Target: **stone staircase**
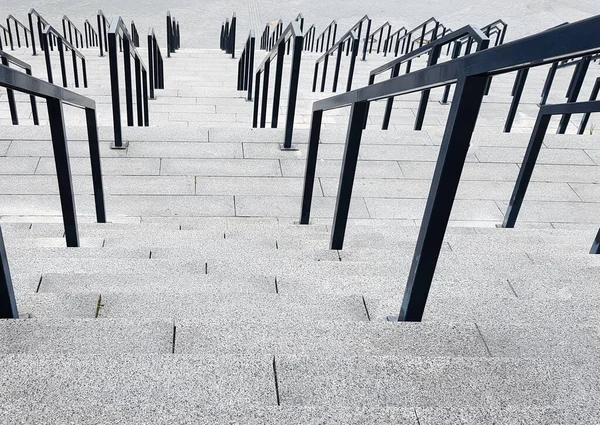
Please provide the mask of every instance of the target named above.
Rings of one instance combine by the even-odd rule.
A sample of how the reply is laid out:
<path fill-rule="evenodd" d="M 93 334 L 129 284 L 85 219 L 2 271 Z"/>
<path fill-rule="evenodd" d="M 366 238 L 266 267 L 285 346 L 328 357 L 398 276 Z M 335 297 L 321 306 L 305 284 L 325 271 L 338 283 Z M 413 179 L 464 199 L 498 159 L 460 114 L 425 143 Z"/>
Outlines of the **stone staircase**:
<path fill-rule="evenodd" d="M 127 150 L 111 150 L 112 130 L 108 58 L 87 50 L 89 88 L 74 90 L 97 100 L 108 224 L 96 224 L 83 113 L 69 110 L 65 114 L 82 247 L 66 249 L 45 105 L 39 104 L 42 126 L 34 127 L 28 120 L 28 98 L 18 95 L 21 126 L 11 126 L 4 92 L 0 98 L 0 218 L 22 320 L 0 321 L 0 423 L 242 423 L 373 424 L 592 423 L 598 422 L 599 372 L 600 259 L 587 253 L 597 229 L 600 170 L 599 134 L 547 135 L 516 229 L 499 229 L 535 118 L 546 69 L 531 70 L 512 134 L 501 133 L 515 76 L 496 78 L 483 106 L 422 323 L 398 323 L 387 319 L 398 314 L 449 106 L 440 105 L 442 90 L 433 90 L 423 132 L 411 131 L 419 95 L 396 99 L 389 131 L 379 130 L 384 104 L 374 103 L 363 139 L 345 245 L 341 252 L 327 249 L 348 117 L 347 110 L 325 113 L 311 226 L 297 225 L 312 102 L 330 94 L 310 92 L 315 54 L 303 55 L 293 152 L 279 151 L 284 129 L 251 129 L 252 104 L 235 90 L 237 63 L 215 49 L 182 49 L 165 62 L 165 86 L 150 103 L 150 127 L 123 127 Z M 387 61 L 372 54 L 366 63 L 357 61 L 354 88 L 366 84 L 368 71 Z M 559 71 L 549 102 L 562 101 L 572 70 Z M 22 52 L 18 56 L 34 65 L 34 74 L 45 78 L 43 57 Z M 581 95 L 587 97 L 598 68 L 593 65 Z M 285 117 L 287 91 L 284 77 L 280 121 Z M 573 117 L 569 133 L 575 133 L 579 117 Z"/>

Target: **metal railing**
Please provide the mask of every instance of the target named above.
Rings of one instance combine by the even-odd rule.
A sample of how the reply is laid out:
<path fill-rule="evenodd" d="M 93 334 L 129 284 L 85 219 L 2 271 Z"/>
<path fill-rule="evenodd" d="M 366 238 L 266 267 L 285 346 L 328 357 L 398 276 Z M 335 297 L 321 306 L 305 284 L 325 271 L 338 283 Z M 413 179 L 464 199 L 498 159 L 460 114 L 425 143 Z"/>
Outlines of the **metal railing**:
<path fill-rule="evenodd" d="M 110 28 L 110 24 L 108 19 L 101 10 L 98 10 L 97 15 L 97 21 L 99 42 L 100 52 L 100 57 L 104 56 L 104 51 L 108 52 L 109 48 L 108 37 L 108 32 Z"/>
<path fill-rule="evenodd" d="M 486 36 L 491 39 L 491 35 L 495 34 L 496 36 L 494 44 L 493 43 L 494 47 L 498 46 L 504 43 L 505 38 L 508 26 L 503 20 L 499 19 L 485 26 L 481 30 Z"/>
<path fill-rule="evenodd" d="M 419 40 L 419 44 L 418 48 L 422 47 L 426 39 L 426 35 L 433 29 L 435 33 L 433 39 L 437 38 L 438 31 L 440 24 L 438 20 L 433 17 L 420 24 L 416 27 L 409 31 L 403 36 L 398 39 L 395 43 L 402 43 L 402 47 L 399 52 L 399 54 L 406 54 L 412 51 L 415 47 L 413 41 L 416 35 L 416 40 Z"/>
<path fill-rule="evenodd" d="M 489 77 L 529 68 L 541 66 L 566 59 L 600 53 L 600 15 L 579 22 L 551 30 L 409 73 L 365 87 L 315 102 L 313 106 L 300 223 L 305 225 L 309 223 L 323 111 L 351 107 L 330 248 L 342 249 L 363 127 L 367 114 L 367 104 L 372 101 L 421 91 L 452 84 L 456 85 L 425 209 L 399 316 L 394 320 L 409 321 L 420 321 L 423 314 L 467 154 Z"/>
<path fill-rule="evenodd" d="M 351 90 L 356 60 L 358 53 L 360 40 L 356 26 L 346 33 L 329 49 L 319 58 L 316 60 L 314 70 L 312 92 L 316 92 L 319 69 L 320 64 L 322 63 L 322 70 L 320 90 L 321 92 L 325 91 L 326 80 L 329 60 L 330 55 L 336 54 L 336 58 L 333 82 L 332 87 L 332 92 L 336 92 L 337 88 L 340 71 L 340 67 L 344 50 L 346 51 L 346 56 L 350 53 L 350 61 L 346 86 L 346 92 Z"/>
<path fill-rule="evenodd" d="M 387 35 L 385 38 L 384 51 L 386 50 L 385 45 L 387 45 L 391 32 L 391 24 L 387 21 L 377 29 L 370 34 L 369 41 L 369 54 L 371 54 L 373 49 L 373 45 L 376 37 L 378 37 L 378 41 L 376 53 L 379 54 L 381 49 L 384 38 L 383 32 L 387 29 Z"/>
<path fill-rule="evenodd" d="M 175 20 L 175 18 L 171 16 L 170 11 L 167 11 L 166 26 L 167 24 L 167 57 L 170 57 L 170 53 L 175 53 L 180 47 L 180 32 L 179 21 Z M 233 41 L 233 46 L 235 43 Z"/>
<path fill-rule="evenodd" d="M 271 128 L 277 128 L 282 83 L 283 65 L 285 54 L 285 44 L 293 40 L 293 50 L 290 77 L 289 91 L 283 149 L 292 149 L 292 137 L 298 88 L 303 42 L 303 34 L 297 21 L 292 21 L 256 70 L 253 118 L 253 128 L 258 127 L 260 117 L 260 128 L 264 128 L 266 124 L 269 84 L 270 64 L 273 59 L 277 58 L 275 74 Z M 260 95 L 261 89 L 261 74 L 263 77 L 262 100 Z"/>
<path fill-rule="evenodd" d="M 222 25 L 221 29 L 220 46 L 221 50 L 225 51 L 226 54 L 231 54 L 233 59 L 235 56 L 235 44 L 237 25 L 237 20 L 235 11 L 232 16 L 231 23 L 228 18 Z"/>
<path fill-rule="evenodd" d="M 82 68 L 83 84 L 87 89 L 87 73 L 85 56 L 80 52 L 59 32 L 51 26 L 47 25 L 42 32 L 42 48 L 44 52 L 48 79 L 49 83 L 53 83 L 53 76 L 51 54 L 52 44 L 56 44 L 59 55 L 62 80 L 63 87 L 68 87 L 65 57 L 65 52 L 71 51 L 73 74 L 75 87 L 79 87 L 79 76 L 77 62 L 80 58 Z"/>
<path fill-rule="evenodd" d="M 66 40 L 68 35 L 68 39 L 69 43 L 73 45 L 77 48 L 83 48 L 84 46 L 83 38 L 83 34 L 72 22 L 65 14 L 62 18 L 63 35 Z M 75 35 L 75 42 L 73 42 L 73 32 Z"/>
<path fill-rule="evenodd" d="M 96 217 L 98 224 L 106 222 L 97 121 L 96 116 L 96 105 L 93 100 L 51 84 L 5 66 L 0 66 L 0 86 L 9 89 L 45 99 L 47 106 L 54 157 L 56 168 L 66 242 L 67 247 L 79 247 L 79 239 L 73 187 L 71 175 L 63 108 L 64 104 L 74 106 L 85 110 L 95 202 Z M 4 241 L 0 231 L 0 318 L 18 318 L 18 314 Z"/>
<path fill-rule="evenodd" d="M 392 51 L 392 46 L 393 44 L 394 57 L 397 57 L 400 50 L 400 41 L 402 38 L 405 42 L 407 40 L 403 37 L 407 34 L 408 30 L 403 26 L 387 37 L 384 49 L 384 56 L 385 56 Z M 397 40 L 394 43 L 394 37 Z"/>
<path fill-rule="evenodd" d="M 97 47 L 99 43 L 99 40 L 97 32 L 94 29 L 91 23 L 86 19 L 84 23 L 85 46 L 86 48 Z"/>
<path fill-rule="evenodd" d="M 2 34 L 0 34 L 0 50 L 4 49 L 4 46 L 8 46 L 9 44 L 9 33 L 8 29 L 1 24 L 0 25 L 0 30 L 2 30 Z M 2 36 L 4 36 L 4 44 L 2 41 Z M 14 50 L 14 47 L 12 47 L 11 50 Z"/>
<path fill-rule="evenodd" d="M 298 23 L 299 21 L 300 29 L 304 34 L 304 22 L 305 20 L 302 13 L 299 13 L 295 19 Z"/>
<path fill-rule="evenodd" d="M 415 45 L 422 46 L 426 43 L 429 43 L 440 37 L 445 35 L 452 30 L 445 26 L 440 22 L 436 22 L 436 25 L 423 34 L 418 38 L 412 41 L 411 51 L 415 49 Z"/>
<path fill-rule="evenodd" d="M 247 91 L 247 100 L 252 101 L 253 76 L 255 48 L 255 35 L 253 30 L 250 30 L 249 35 L 246 42 L 238 63 L 237 91 Z"/>
<path fill-rule="evenodd" d="M 600 78 L 597 78 L 591 100 L 586 102 L 578 102 L 559 104 L 544 105 L 540 107 L 537 117 L 519 173 L 509 203 L 503 222 L 502 227 L 507 228 L 514 228 L 519 213 L 541 148 L 551 120 L 552 116 L 559 115 L 584 114 L 589 117 L 592 112 L 600 112 L 600 101 L 595 101 L 600 85 Z M 600 254 L 600 248 L 597 237 L 592 245 L 591 254 Z"/>
<path fill-rule="evenodd" d="M 36 20 L 36 26 L 37 30 L 38 40 L 40 44 L 40 48 L 43 52 L 44 48 L 42 41 L 43 35 L 43 30 L 47 27 L 51 26 L 36 10 L 32 8 L 28 13 L 28 18 L 31 37 L 31 42 L 33 54 L 34 56 L 37 55 L 36 45 L 35 41 L 35 37 L 36 31 L 34 31 L 34 26 L 33 24 L 35 16 Z M 53 48 L 53 44 L 50 44 L 50 48 Z M 49 41 L 52 43 L 53 39 Z"/>
<path fill-rule="evenodd" d="M 139 34 L 137 30 L 137 28 L 133 20 L 132 20 L 130 24 L 131 28 L 131 33 L 132 41 L 134 46 L 139 48 L 140 46 L 140 41 Z"/>
<path fill-rule="evenodd" d="M 323 52 L 329 50 L 331 43 L 331 45 L 335 44 L 336 40 L 337 27 L 337 23 L 335 20 L 330 23 L 316 39 L 316 43 L 315 50 L 317 52 Z M 325 46 L 325 36 L 327 40 Z"/>
<path fill-rule="evenodd" d="M 150 99 L 155 99 L 154 89 L 164 89 L 164 69 L 163 58 L 160 50 L 160 46 L 155 35 L 153 28 L 150 28 L 148 34 L 148 79 Z"/>
<path fill-rule="evenodd" d="M 481 31 L 470 26 L 466 26 L 456 31 L 450 33 L 429 43 L 371 71 L 369 77 L 369 85 L 374 85 L 376 76 L 385 72 L 390 71 L 390 78 L 394 78 L 400 75 L 402 65 L 406 63 L 405 70 L 406 74 L 410 73 L 412 60 L 428 53 L 428 61 L 426 66 L 430 67 L 438 63 L 444 45 L 450 44 L 466 36 L 468 39 L 473 39 L 477 46 L 478 51 L 488 48 L 489 40 Z M 423 125 L 430 93 L 430 89 L 426 89 L 421 92 L 421 97 L 416 115 L 414 129 L 421 130 Z M 394 99 L 392 96 L 387 99 L 382 125 L 382 130 L 388 130 Z M 456 59 L 460 50 L 456 51 L 456 46 L 460 46 L 460 44 L 455 44 L 455 52 L 454 59 Z M 448 89 L 449 85 L 445 87 Z"/>
<path fill-rule="evenodd" d="M 304 43 L 304 51 L 308 51 L 312 52 L 314 49 L 315 40 L 316 28 L 314 24 L 312 24 L 306 32 L 305 34 Z"/>
<path fill-rule="evenodd" d="M 271 27 L 270 23 L 267 23 L 261 35 L 260 44 L 260 49 L 263 50 L 267 50 L 268 44 L 269 44 L 270 34 L 270 27 Z"/>
<path fill-rule="evenodd" d="M 6 20 L 7 24 L 7 28 L 4 29 L 7 30 L 10 44 L 11 50 L 14 50 L 14 42 L 12 32 L 12 28 L 11 21 L 15 27 L 15 33 L 17 42 L 17 46 L 20 48 L 22 47 L 20 33 L 20 29 L 24 30 L 23 31 L 25 42 L 26 47 L 29 47 L 29 37 L 31 36 L 31 32 L 29 28 L 28 28 L 18 20 L 14 16 L 9 14 Z M 6 40 L 6 31 L 5 33 L 5 42 Z"/>
<path fill-rule="evenodd" d="M 578 134 L 583 135 L 588 123 L 590 118 L 591 112 L 585 112 L 578 128 Z M 595 81 L 588 101 L 593 101 L 597 100 L 600 89 L 600 76 Z"/>
<path fill-rule="evenodd" d="M 11 55 L 0 50 L 0 63 L 8 68 L 11 64 L 15 65 L 24 70 L 27 75 L 32 75 L 32 69 L 30 65 Z M 7 87 L 7 96 L 11 118 L 13 125 L 18 125 L 19 123 L 17 107 L 13 90 Z M 39 125 L 39 120 L 36 100 L 34 95 L 30 95 L 31 111 L 34 125 Z"/>
<path fill-rule="evenodd" d="M 128 126 L 134 126 L 133 95 L 131 60 L 132 56 L 134 60 L 134 69 L 136 92 L 137 126 L 149 126 L 148 95 L 148 82 L 147 71 L 141 56 L 134 46 L 131 36 L 121 17 L 117 17 L 112 20 L 108 34 L 109 44 L 109 62 L 111 82 L 111 90 L 113 117 L 114 137 L 115 138 L 113 148 L 118 149 L 123 149 L 127 146 L 123 144 L 121 122 L 118 59 L 117 40 L 122 39 L 126 108 Z"/>
<path fill-rule="evenodd" d="M 267 44 L 267 48 L 264 50 L 271 50 L 274 46 L 277 41 L 281 36 L 283 32 L 284 28 L 284 25 L 282 20 L 280 19 L 275 26 L 275 27 Z"/>

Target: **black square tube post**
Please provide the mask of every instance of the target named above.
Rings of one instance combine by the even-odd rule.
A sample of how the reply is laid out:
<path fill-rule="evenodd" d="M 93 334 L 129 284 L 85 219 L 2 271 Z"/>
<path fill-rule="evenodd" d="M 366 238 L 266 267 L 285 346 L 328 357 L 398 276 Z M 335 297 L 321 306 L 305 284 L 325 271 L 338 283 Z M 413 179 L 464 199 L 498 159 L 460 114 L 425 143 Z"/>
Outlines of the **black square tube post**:
<path fill-rule="evenodd" d="M 158 63 L 153 60 L 154 54 L 155 56 L 155 51 L 152 34 L 148 34 L 148 65 L 149 71 L 150 93 L 150 99 L 154 99 L 155 79 L 157 78 L 156 76 L 155 65 Z"/>
<path fill-rule="evenodd" d="M 295 36 L 294 41 L 291 68 L 290 83 L 287 108 L 286 123 L 284 139 L 284 143 L 281 149 L 292 149 L 292 144 L 293 130 L 296 106 L 299 81 L 303 41 L 304 41 L 303 36 Z"/>
<path fill-rule="evenodd" d="M 418 131 L 422 130 L 422 128 L 426 112 L 427 105 L 429 100 L 430 93 L 431 89 L 426 89 L 421 92 L 421 98 L 418 107 L 415 121 L 414 130 Z M 428 59 L 427 68 L 437 64 L 442 48 L 441 44 L 437 44 L 430 50 Z"/>
<path fill-rule="evenodd" d="M 13 90 L 7 88 L 7 96 L 9 107 L 12 123 L 14 125 L 18 125 L 19 123 L 17 108 L 17 106 Z M 9 63 L 7 58 L 3 56 L 4 57 L 0 57 L 2 65 L 9 67 Z"/>
<path fill-rule="evenodd" d="M 504 132 L 510 133 L 515 119 L 518 107 L 529 71 L 529 68 L 518 70 L 513 87 L 512 95 L 513 97 L 507 118 L 505 123 Z"/>
<path fill-rule="evenodd" d="M 64 118 L 62 101 L 57 99 L 48 98 L 46 99 L 55 161 L 59 190 L 67 247 L 79 247 L 79 240 L 73 188 L 70 167 L 66 132 L 64 124 Z"/>
<path fill-rule="evenodd" d="M 260 128 L 265 128 L 266 124 L 266 120 L 268 101 L 268 91 L 270 72 L 270 62 L 268 59 L 265 63 L 263 73 L 263 81 L 264 83 L 262 91 L 261 107 L 260 116 Z"/>
<path fill-rule="evenodd" d="M 123 39 L 123 53 L 124 69 L 125 91 L 126 104 L 127 116 L 127 126 L 134 126 L 133 103 L 133 91 L 132 82 L 131 61 L 131 57 L 130 44 L 128 39 Z"/>
<path fill-rule="evenodd" d="M 6 251 L 1 228 L 0 229 L 0 308 L 0 319 L 16 319 L 19 317 L 16 300 L 13 288 L 11 275 Z"/>
<path fill-rule="evenodd" d="M 127 146 L 124 146 L 122 138 L 121 118 L 120 105 L 119 82 L 118 61 L 117 34 L 111 33 L 108 38 L 109 48 L 108 47 L 111 88 L 111 94 L 113 117 L 114 139 L 114 143 L 112 147 L 118 149 L 123 149 Z"/>
<path fill-rule="evenodd" d="M 253 104 L 253 120 L 252 127 L 256 129 L 258 125 L 259 105 L 260 90 L 261 80 L 261 72 L 257 70 L 256 74 L 255 89 Z"/>
<path fill-rule="evenodd" d="M 308 148 L 303 189 L 302 205 L 301 209 L 300 224 L 309 224 L 313 193 L 315 180 L 317 161 L 319 142 L 320 144 L 320 136 L 323 112 L 322 110 L 317 110 L 312 112 L 311 124 L 309 136 Z"/>
<path fill-rule="evenodd" d="M 249 61 L 247 72 L 247 89 L 248 91 L 247 96 L 247 100 L 250 101 L 252 100 L 252 91 L 253 79 L 254 61 L 255 41 L 255 37 L 250 38 L 250 48 L 248 53 Z"/>
<path fill-rule="evenodd" d="M 340 67 L 342 58 L 343 50 L 343 44 L 341 43 L 338 45 L 336 61 L 334 72 L 334 75 L 332 88 L 332 92 L 336 92 L 337 91 L 338 79 L 339 79 Z"/>
<path fill-rule="evenodd" d="M 443 138 L 426 206 L 398 319 L 400 321 L 421 321 L 451 212 L 472 135 L 484 95 L 488 77 L 481 75 L 460 78 L 457 83 L 449 114 L 448 122 Z"/>
<path fill-rule="evenodd" d="M 599 230 L 592 245 L 592 247 L 590 251 L 590 254 L 600 254 L 600 228 Z"/>
<path fill-rule="evenodd" d="M 87 108 L 85 110 L 90 155 L 90 159 L 93 183 L 97 223 L 106 223 L 106 216 L 104 198 L 102 175 L 99 142 L 97 121 L 96 116 L 96 110 Z"/>
<path fill-rule="evenodd" d="M 280 105 L 281 91 L 282 80 L 283 74 L 283 67 L 285 55 L 285 43 L 279 43 L 277 47 L 277 55 L 275 71 L 274 93 L 273 96 L 273 105 L 271 123 L 271 128 L 277 128 Z"/>
<path fill-rule="evenodd" d="M 515 224 L 537 160 L 543 141 L 551 119 L 551 115 L 544 115 L 539 111 L 534 128 L 531 136 L 528 145 L 510 201 L 507 210 L 502 227 L 507 228 L 513 228 Z"/>
<path fill-rule="evenodd" d="M 347 92 L 352 89 L 353 77 L 355 68 L 356 60 L 358 54 L 359 46 L 359 38 L 351 41 L 352 45 L 352 52 L 351 56 L 349 69 L 348 74 L 346 89 Z"/>
<path fill-rule="evenodd" d="M 137 121 L 137 125 L 141 127 L 143 124 L 143 104 L 142 83 L 141 68 L 141 64 L 140 60 L 137 55 L 134 59 L 135 82 L 136 84 L 136 99 Z"/>
<path fill-rule="evenodd" d="M 569 87 L 567 95 L 567 102 L 572 103 L 577 101 L 580 92 L 588 69 L 591 62 L 591 56 L 588 56 L 581 58 L 575 69 Z M 566 113 L 561 116 L 557 131 L 557 134 L 564 134 L 566 131 L 571 117 L 571 113 Z"/>

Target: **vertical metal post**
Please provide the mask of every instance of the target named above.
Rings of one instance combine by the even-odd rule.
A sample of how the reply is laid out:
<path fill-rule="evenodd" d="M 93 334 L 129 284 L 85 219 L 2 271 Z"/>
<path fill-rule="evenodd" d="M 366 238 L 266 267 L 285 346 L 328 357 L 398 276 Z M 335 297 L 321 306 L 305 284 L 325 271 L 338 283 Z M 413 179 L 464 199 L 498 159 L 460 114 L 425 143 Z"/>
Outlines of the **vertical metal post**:
<path fill-rule="evenodd" d="M 324 60 L 323 63 L 323 70 L 321 82 L 320 92 L 324 92 L 326 83 L 327 68 L 328 68 L 329 55 L 326 55 Z"/>
<path fill-rule="evenodd" d="M 53 83 L 53 77 L 51 61 L 50 54 L 50 50 L 48 46 L 49 40 L 49 35 L 45 33 L 40 41 L 41 46 L 40 47 L 44 52 L 46 67 L 47 72 L 48 82 Z M 46 47 L 41 47 L 44 46 Z"/>
<path fill-rule="evenodd" d="M 155 54 L 155 50 L 152 36 L 150 33 L 148 36 L 148 68 L 149 72 L 150 92 L 150 100 L 155 98 L 154 94 L 155 84 L 155 61 L 153 58 Z"/>
<path fill-rule="evenodd" d="M 98 13 L 97 18 L 98 30 L 98 34 L 100 41 L 99 45 L 100 49 L 100 56 L 103 57 L 104 55 L 103 42 L 103 38 L 102 33 L 103 35 L 102 26 L 102 20 L 100 15 Z"/>
<path fill-rule="evenodd" d="M 527 77 L 528 76 L 529 68 L 525 68 L 518 71 L 513 88 L 513 97 L 507 118 L 505 123 L 504 132 L 510 132 L 512 128 L 520 100 Z"/>
<path fill-rule="evenodd" d="M 170 58 L 172 49 L 172 25 L 170 13 L 168 11 L 166 20 L 167 30 L 167 58 Z M 225 35 L 226 33 L 226 29 L 224 33 Z"/>
<path fill-rule="evenodd" d="M 358 38 L 352 41 L 352 49 L 351 60 L 348 73 L 348 77 L 347 81 L 346 92 L 351 91 L 352 87 L 354 71 L 359 48 L 359 43 L 360 39 Z"/>
<path fill-rule="evenodd" d="M 149 116 L 148 93 L 148 82 L 147 78 L 148 78 L 146 70 L 142 68 L 142 94 L 143 98 L 142 102 L 143 104 L 144 120 L 144 126 L 149 127 Z"/>
<path fill-rule="evenodd" d="M 590 252 L 590 254 L 600 254 L 600 228 L 599 230 L 592 245 Z"/>
<path fill-rule="evenodd" d="M 502 227 L 509 228 L 513 228 L 515 224 L 537 160 L 543 141 L 551 119 L 551 115 L 543 115 L 540 110 L 538 114 L 520 170 L 503 222 Z"/>
<path fill-rule="evenodd" d="M 363 129 L 363 124 L 366 118 L 367 106 L 367 101 L 357 102 L 352 104 L 346 138 L 344 154 L 341 171 L 331 236 L 330 249 L 334 249 L 338 250 L 342 249 L 351 200 L 353 186 L 360 145 Z"/>
<path fill-rule="evenodd" d="M 260 80 L 261 72 L 257 70 L 256 75 L 256 79 L 255 92 L 253 104 L 253 122 L 252 126 L 253 128 L 257 128 L 258 124 L 259 104 L 260 88 L 261 83 Z"/>
<path fill-rule="evenodd" d="M 109 47 L 108 51 L 109 55 L 109 62 L 111 85 L 112 108 L 113 112 L 113 120 L 114 136 L 115 138 L 113 148 L 121 149 L 126 147 L 123 144 L 122 137 L 119 90 L 118 56 L 116 34 L 111 33 L 109 36 Z"/>
<path fill-rule="evenodd" d="M 421 97 L 418 108 L 416 116 L 414 130 L 419 131 L 422 129 L 423 124 L 425 116 L 427 106 L 430 94 L 430 89 L 426 89 L 421 92 Z M 430 50 L 427 67 L 437 64 L 441 51 L 442 45 L 436 45 Z"/>
<path fill-rule="evenodd" d="M 106 223 L 106 217 L 102 177 L 101 164 L 99 145 L 98 130 L 95 110 L 86 108 L 85 110 L 90 156 L 91 167 L 92 175 L 97 222 L 100 223 Z"/>
<path fill-rule="evenodd" d="M 300 72 L 301 60 L 303 41 L 303 36 L 298 36 L 294 38 L 293 54 L 291 68 L 290 83 L 288 99 L 288 106 L 287 110 L 285 134 L 283 149 L 292 149 L 292 142 L 295 113 L 299 80 Z"/>
<path fill-rule="evenodd" d="M 247 90 L 248 90 L 247 95 L 247 100 L 250 101 L 252 100 L 252 91 L 253 79 L 254 61 L 255 41 L 255 37 L 250 38 L 249 64 L 247 73 L 248 77 Z"/>
<path fill-rule="evenodd" d="M 125 91 L 126 102 L 127 116 L 127 126 L 134 126 L 133 109 L 133 93 L 131 73 L 131 62 L 130 45 L 129 40 L 125 39 L 123 45 L 124 43 L 123 53 L 124 69 Z"/>
<path fill-rule="evenodd" d="M 74 49 L 73 51 L 72 49 L 72 59 L 73 65 L 74 79 L 75 87 L 78 88 L 79 86 L 79 80 L 77 62 L 77 56 Z"/>
<path fill-rule="evenodd" d="M 577 65 L 572 78 L 567 95 L 567 103 L 571 103 L 576 102 L 588 69 L 591 62 L 591 56 L 587 56 L 582 58 L 581 57 L 579 64 Z M 564 134 L 568 126 L 571 116 L 570 112 L 562 115 L 557 130 L 557 134 Z"/>
<path fill-rule="evenodd" d="M 63 110 L 62 101 L 57 99 L 46 98 L 55 163 L 58 181 L 61 204 L 66 241 L 68 247 L 79 247 L 79 242 L 75 205 L 70 166 Z"/>
<path fill-rule="evenodd" d="M 1 228 L 0 229 L 0 309 L 0 319 L 17 319 L 19 316 L 16 302 L 8 260 Z"/>
<path fill-rule="evenodd" d="M 362 61 L 364 61 L 366 60 L 367 48 L 367 41 L 369 37 L 371 26 L 371 19 L 368 19 L 367 24 L 367 28 L 366 28 L 363 48 Z M 359 40 L 360 38 L 360 33 L 359 35 Z"/>
<path fill-rule="evenodd" d="M 12 89 L 7 88 L 7 95 L 12 123 L 14 125 L 18 125 L 19 123 L 17 108 L 14 93 Z M 8 68 L 9 64 L 8 59 L 4 57 L 0 57 L 2 65 L 7 66 Z"/>
<path fill-rule="evenodd" d="M 231 57 L 235 59 L 235 51 L 236 31 L 236 21 L 237 21 L 235 13 L 234 13 L 232 18 L 230 30 L 230 49 Z"/>
<path fill-rule="evenodd" d="M 82 72 L 83 76 L 84 88 L 87 88 L 88 86 L 87 75 L 87 71 L 86 62 L 85 58 L 82 58 Z"/>
<path fill-rule="evenodd" d="M 30 95 L 30 101 L 32 113 L 32 117 L 33 119 L 34 125 L 39 125 L 39 119 L 36 98 L 34 95 Z M 25 71 L 27 75 L 32 75 L 32 73 L 31 69 L 26 69 Z M 9 100 L 9 105 L 10 103 L 10 98 Z"/>
<path fill-rule="evenodd" d="M 334 73 L 334 77 L 333 81 L 332 92 L 336 93 L 337 89 L 337 86 L 339 77 L 341 61 L 343 52 L 343 44 L 339 44 L 338 46 L 336 62 Z"/>
<path fill-rule="evenodd" d="M 382 130 L 388 130 L 389 126 L 394 99 L 393 97 L 389 97 L 386 101 L 386 106 L 383 119 L 382 126 Z M 400 70 L 401 64 L 397 63 L 393 67 L 390 78 L 394 78 L 398 76 Z M 374 76 L 372 76 L 372 81 L 374 81 Z"/>
<path fill-rule="evenodd" d="M 558 62 L 554 62 L 551 66 L 548 72 L 544 85 L 541 96 L 540 105 L 545 105 L 547 101 L 551 88 L 553 81 L 555 77 L 558 66 Z"/>
<path fill-rule="evenodd" d="M 595 81 L 589 100 L 592 101 L 596 100 L 600 90 L 600 77 L 598 77 Z M 581 121 L 580 125 L 578 129 L 578 134 L 582 135 L 583 134 L 588 123 L 591 115 L 590 113 L 585 113 Z"/>
<path fill-rule="evenodd" d="M 302 205 L 301 210 L 300 224 L 309 224 L 315 178 L 317 162 L 318 149 L 320 141 L 320 135 L 323 112 L 322 110 L 317 110 L 312 112 L 311 124 L 309 136 L 308 149 L 303 189 Z"/>
<path fill-rule="evenodd" d="M 30 12 L 28 15 L 29 27 L 30 27 L 31 39 L 33 56 L 37 56 L 35 41 L 35 35 L 33 24 L 33 20 L 32 15 Z M 41 44 L 42 42 L 41 37 L 39 40 Z"/>
<path fill-rule="evenodd" d="M 261 108 L 260 128 L 265 128 L 266 123 L 266 119 L 268 99 L 268 91 L 270 72 L 270 61 L 266 61 L 263 71 L 263 81 L 264 83 L 263 88 Z"/>
<path fill-rule="evenodd" d="M 285 43 L 279 43 L 277 47 L 277 55 L 275 73 L 274 91 L 273 100 L 273 104 L 271 124 L 271 128 L 277 128 L 278 122 L 279 111 L 281 92 L 282 79 L 283 69 L 283 65 L 285 54 Z"/>
<path fill-rule="evenodd" d="M 442 244 L 471 139 L 484 94 L 487 77 L 481 76 L 473 76 L 460 79 L 457 83 L 434 174 L 405 291 L 398 321 L 421 321 Z"/>
<path fill-rule="evenodd" d="M 142 92 L 142 88 L 141 67 L 140 60 L 137 55 L 134 60 L 136 89 L 136 98 L 137 120 L 138 126 L 143 126 L 143 109 Z"/>
<path fill-rule="evenodd" d="M 59 53 L 60 63 L 62 78 L 63 87 L 68 87 L 67 79 L 66 68 L 64 53 L 64 46 L 63 42 L 61 38 L 58 38 L 57 42 L 57 46 Z"/>
<path fill-rule="evenodd" d="M 315 66 L 314 70 L 313 79 L 312 92 L 315 92 L 317 83 L 319 66 L 319 62 L 315 62 Z"/>

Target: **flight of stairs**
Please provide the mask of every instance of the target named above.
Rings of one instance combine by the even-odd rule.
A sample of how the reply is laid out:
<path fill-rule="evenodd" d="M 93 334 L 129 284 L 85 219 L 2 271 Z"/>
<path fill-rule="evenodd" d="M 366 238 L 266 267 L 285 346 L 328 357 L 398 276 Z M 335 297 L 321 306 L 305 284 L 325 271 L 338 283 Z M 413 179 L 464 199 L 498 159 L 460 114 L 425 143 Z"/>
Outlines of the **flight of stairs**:
<path fill-rule="evenodd" d="M 479 119 L 422 323 L 398 323 L 388 319 L 398 314 L 449 106 L 438 104 L 442 89 L 433 90 L 423 132 L 411 131 L 419 95 L 396 99 L 390 130 L 379 131 L 383 102 L 374 103 L 363 139 L 344 250 L 327 249 L 348 117 L 347 109 L 325 113 L 311 226 L 297 225 L 312 101 L 329 95 L 310 92 L 315 53 L 303 56 L 293 153 L 280 151 L 287 94 L 285 76 L 279 129 L 251 129 L 252 105 L 235 88 L 237 63 L 218 50 L 184 48 L 165 61 L 165 86 L 150 103 L 150 128 L 122 127 L 127 150 L 110 150 L 112 138 L 108 58 L 87 50 L 89 88 L 75 90 L 97 100 L 108 224 L 95 224 L 90 173 L 83 113 L 64 108 L 82 247 L 65 248 L 45 104 L 39 103 L 42 126 L 36 128 L 27 120 L 28 98 L 18 95 L 22 126 L 10 126 L 4 92 L 0 97 L 0 221 L 7 248 L 21 320 L 0 321 L 0 424 L 57 423 L 365 424 L 597 423 L 600 367 L 596 354 L 600 348 L 600 258 L 587 254 L 599 224 L 597 218 L 600 176 L 599 135 L 548 135 L 516 229 L 499 229 L 533 124 L 546 69 L 532 70 L 512 134 L 501 133 L 515 76 L 496 77 Z M 365 85 L 369 70 L 387 61 L 372 54 L 367 63 L 358 61 L 353 87 Z M 559 72 L 550 101 L 561 101 L 572 72 Z M 45 78 L 43 59 L 23 52 L 18 56 L 34 65 L 34 74 Z M 575 117 L 568 133 L 574 133 L 579 117 Z M 591 75 L 581 93 L 588 94 Z"/>

